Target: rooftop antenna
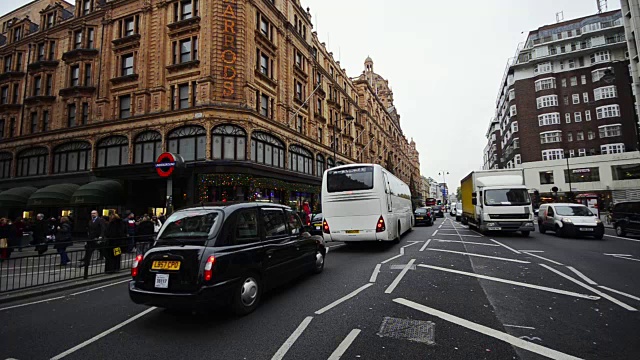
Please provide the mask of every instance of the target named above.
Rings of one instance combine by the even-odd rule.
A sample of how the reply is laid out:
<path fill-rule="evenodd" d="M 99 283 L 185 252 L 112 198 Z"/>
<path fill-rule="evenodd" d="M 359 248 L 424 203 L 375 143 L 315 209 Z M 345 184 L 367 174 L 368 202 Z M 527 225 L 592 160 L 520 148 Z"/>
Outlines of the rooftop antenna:
<path fill-rule="evenodd" d="M 564 16 L 563 11 L 561 11 L 556 13 L 556 22 L 558 23 L 564 20 Z"/>
<path fill-rule="evenodd" d="M 596 0 L 597 3 L 598 13 L 602 13 L 603 11 L 607 11 L 608 7 L 607 0 Z"/>

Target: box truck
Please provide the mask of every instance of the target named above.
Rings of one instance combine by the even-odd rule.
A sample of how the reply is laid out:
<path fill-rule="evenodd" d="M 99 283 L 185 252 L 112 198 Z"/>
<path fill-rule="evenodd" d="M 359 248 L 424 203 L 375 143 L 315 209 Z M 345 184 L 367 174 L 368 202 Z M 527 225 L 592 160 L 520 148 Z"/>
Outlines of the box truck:
<path fill-rule="evenodd" d="M 461 181 L 462 209 L 462 223 L 477 229 L 482 233 L 488 231 L 515 232 L 519 231 L 524 236 L 528 236 L 530 232 L 534 230 L 534 215 L 531 200 L 527 189 L 524 183 L 524 169 L 505 169 L 502 170 L 473 171 Z"/>

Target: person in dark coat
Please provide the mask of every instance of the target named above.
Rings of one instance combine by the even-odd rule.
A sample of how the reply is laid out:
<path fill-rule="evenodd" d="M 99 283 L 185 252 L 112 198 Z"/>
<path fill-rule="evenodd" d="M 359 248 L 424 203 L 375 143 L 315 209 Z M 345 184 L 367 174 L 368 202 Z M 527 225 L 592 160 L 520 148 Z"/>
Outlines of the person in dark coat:
<path fill-rule="evenodd" d="M 142 220 L 138 226 L 137 242 L 148 242 L 152 241 L 154 233 L 154 224 L 148 216 L 144 216 Z"/>
<path fill-rule="evenodd" d="M 61 257 L 61 261 L 60 266 L 66 266 L 70 261 L 68 255 L 66 251 L 67 247 L 71 245 L 72 241 L 72 228 L 67 216 L 60 218 L 60 225 L 57 232 L 54 248 L 57 250 Z"/>
<path fill-rule="evenodd" d="M 88 240 L 85 245 L 85 255 L 79 267 L 87 265 L 90 263 L 92 256 L 94 251 L 98 249 L 99 251 L 100 243 L 104 238 L 107 224 L 102 217 L 98 216 L 97 210 L 92 210 L 91 215 L 91 219 L 88 225 Z"/>
<path fill-rule="evenodd" d="M 17 244 L 17 238 L 16 234 L 15 229 L 6 218 L 0 218 L 0 239 L 7 239 L 2 241 L 2 246 L 7 246 L 0 248 L 0 261 L 9 259 L 14 248 Z"/>
<path fill-rule="evenodd" d="M 36 220 L 31 229 L 33 233 L 33 245 L 35 245 L 35 248 L 39 255 L 41 255 L 48 250 L 47 237 L 49 230 L 48 224 L 44 221 L 44 214 L 39 213 L 36 217 Z"/>
<path fill-rule="evenodd" d="M 106 227 L 105 233 L 104 233 L 108 243 L 104 249 L 105 263 L 105 273 L 115 273 L 120 269 L 121 261 L 121 255 L 123 248 L 127 243 L 127 238 L 126 223 L 116 214 L 114 213 L 109 216 L 109 222 Z"/>

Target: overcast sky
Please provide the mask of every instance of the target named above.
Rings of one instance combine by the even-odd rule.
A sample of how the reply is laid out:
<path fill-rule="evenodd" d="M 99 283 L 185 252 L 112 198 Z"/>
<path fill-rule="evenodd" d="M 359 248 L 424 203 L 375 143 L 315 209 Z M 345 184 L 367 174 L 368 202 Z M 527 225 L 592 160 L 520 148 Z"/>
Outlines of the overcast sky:
<path fill-rule="evenodd" d="M 565 20 L 597 13 L 596 0 L 469 0 L 447 1 L 401 0 L 301 0 L 303 7 L 310 7 L 314 25 L 321 39 L 325 41 L 351 77 L 358 76 L 363 71 L 365 58 L 370 55 L 374 62 L 374 71 L 388 79 L 394 92 L 395 103 L 401 115 L 401 125 L 408 139 L 413 137 L 419 149 L 422 175 L 442 181 L 438 173 L 445 171 L 450 173 L 446 179 L 452 189 L 457 187 L 461 178 L 482 166 L 486 130 L 494 112 L 495 100 L 507 59 L 514 55 L 518 43 L 524 41 L 528 32 L 543 25 L 555 23 L 557 12 L 563 11 Z M 28 2 L 28 0 L 0 0 L 0 14 L 4 14 Z M 609 0 L 609 10 L 619 9 L 619 0 Z"/>

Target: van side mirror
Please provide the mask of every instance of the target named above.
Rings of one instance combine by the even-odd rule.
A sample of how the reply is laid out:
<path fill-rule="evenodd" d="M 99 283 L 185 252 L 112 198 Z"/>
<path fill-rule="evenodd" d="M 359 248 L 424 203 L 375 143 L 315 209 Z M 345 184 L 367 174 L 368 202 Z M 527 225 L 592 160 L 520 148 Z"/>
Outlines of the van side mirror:
<path fill-rule="evenodd" d="M 472 198 L 472 203 L 475 207 L 477 204 L 477 198 Z"/>

